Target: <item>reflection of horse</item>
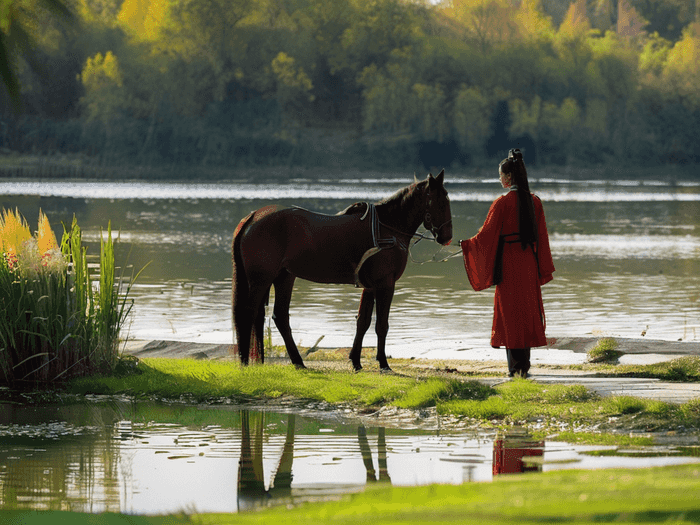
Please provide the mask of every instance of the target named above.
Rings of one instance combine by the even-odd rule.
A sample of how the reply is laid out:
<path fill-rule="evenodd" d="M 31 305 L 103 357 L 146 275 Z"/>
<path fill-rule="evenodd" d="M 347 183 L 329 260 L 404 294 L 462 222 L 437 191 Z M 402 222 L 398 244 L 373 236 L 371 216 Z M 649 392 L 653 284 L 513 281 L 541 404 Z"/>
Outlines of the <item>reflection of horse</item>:
<path fill-rule="evenodd" d="M 268 440 L 264 433 L 264 413 L 251 413 L 245 410 L 241 412 L 241 452 L 238 473 L 238 510 L 245 510 L 269 503 L 274 491 L 274 496 L 278 498 L 291 497 L 292 469 L 294 450 L 295 426 L 295 414 L 288 415 L 286 438 L 276 472 L 273 472 L 270 479 L 269 488 L 265 488 L 265 479 L 263 463 L 263 441 Z"/>
<path fill-rule="evenodd" d="M 385 433 L 385 427 L 378 427 L 378 445 L 377 449 L 378 457 L 378 477 L 374 466 L 372 452 L 367 437 L 367 430 L 362 424 L 358 428 L 358 440 L 367 475 L 367 482 L 386 481 L 391 481 L 388 471 L 387 462 L 387 451 Z"/>
<path fill-rule="evenodd" d="M 288 415 L 286 436 L 282 452 L 276 470 L 270 471 L 268 487 L 266 489 L 263 444 L 270 442 L 270 435 L 266 433 L 265 414 L 243 410 L 241 414 L 241 450 L 238 471 L 237 497 L 239 511 L 260 507 L 303 500 L 305 492 L 303 488 L 295 494 L 292 489 L 296 420 L 294 414 Z M 387 466 L 387 449 L 384 427 L 377 427 L 378 438 L 377 443 L 378 469 L 374 467 L 372 453 L 367 436 L 367 429 L 360 424 L 357 431 L 359 448 L 366 471 L 366 482 L 391 482 Z M 307 495 L 317 499 L 319 494 L 317 485 Z M 271 459 L 269 452 L 266 460 Z M 316 472 L 315 479 L 319 476 Z"/>
<path fill-rule="evenodd" d="M 239 223 L 234 234 L 232 246 L 233 269 L 232 298 L 233 321 L 241 363 L 248 365 L 252 342 L 253 358 L 264 360 L 263 336 L 264 324 L 264 306 L 269 297 L 271 285 L 275 287 L 274 319 L 293 364 L 303 368 L 303 362 L 292 336 L 289 320 L 289 309 L 294 282 L 297 277 L 319 283 L 355 284 L 364 288 L 357 320 L 357 330 L 350 357 L 355 370 L 361 370 L 360 358 L 363 338 L 370 324 L 375 301 L 377 306 L 376 331 L 378 337 L 377 356 L 381 369 L 390 370 L 385 353 L 385 342 L 388 329 L 388 316 L 396 282 L 403 274 L 407 261 L 409 243 L 421 223 L 432 232 L 438 243 L 446 246 L 452 239 L 451 207 L 444 187 L 444 169 L 436 178 L 430 174 L 424 181 L 417 181 L 377 204 L 356 203 L 337 215 L 324 215 L 297 208 L 264 207 L 250 214 Z"/>

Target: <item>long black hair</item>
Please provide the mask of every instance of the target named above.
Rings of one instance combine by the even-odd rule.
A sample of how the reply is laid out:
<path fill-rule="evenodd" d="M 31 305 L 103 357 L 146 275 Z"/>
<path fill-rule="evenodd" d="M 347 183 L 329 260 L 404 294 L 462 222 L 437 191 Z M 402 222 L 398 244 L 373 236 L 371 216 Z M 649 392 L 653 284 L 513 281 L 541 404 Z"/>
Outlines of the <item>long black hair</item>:
<path fill-rule="evenodd" d="M 507 158 L 502 161 L 499 165 L 499 169 L 502 173 L 511 175 L 511 184 L 517 186 L 519 215 L 519 230 L 521 246 L 524 250 L 528 245 L 533 244 L 537 241 L 537 232 L 534 207 L 532 196 L 530 192 L 526 168 L 523 160 L 522 153 L 519 149 L 511 149 Z"/>

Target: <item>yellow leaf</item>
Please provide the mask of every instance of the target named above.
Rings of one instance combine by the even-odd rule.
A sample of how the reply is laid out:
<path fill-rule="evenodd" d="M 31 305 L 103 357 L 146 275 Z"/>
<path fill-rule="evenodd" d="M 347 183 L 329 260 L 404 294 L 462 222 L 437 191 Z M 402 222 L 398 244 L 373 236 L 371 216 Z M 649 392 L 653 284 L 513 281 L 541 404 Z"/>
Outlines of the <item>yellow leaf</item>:
<path fill-rule="evenodd" d="M 44 213 L 40 210 L 37 237 L 39 252 L 42 255 L 50 251 L 58 248 L 56 237 L 50 226 L 48 219 Z"/>
<path fill-rule="evenodd" d="M 21 245 L 31 238 L 31 232 L 26 222 L 16 209 L 14 213 L 10 210 L 3 210 L 3 215 L 1 220 L 2 226 L 2 231 L 3 247 L 5 252 L 16 254 Z"/>

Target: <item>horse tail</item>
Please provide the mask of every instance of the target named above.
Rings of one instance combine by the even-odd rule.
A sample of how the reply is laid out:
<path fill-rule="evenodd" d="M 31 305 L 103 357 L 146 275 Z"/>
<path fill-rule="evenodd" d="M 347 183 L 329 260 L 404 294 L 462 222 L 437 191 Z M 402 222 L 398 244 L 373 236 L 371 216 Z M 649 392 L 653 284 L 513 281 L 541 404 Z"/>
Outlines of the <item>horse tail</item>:
<path fill-rule="evenodd" d="M 249 300 L 249 285 L 242 258 L 240 245 L 242 236 L 244 231 L 254 218 L 255 212 L 251 212 L 250 214 L 240 221 L 233 234 L 232 247 L 232 327 L 235 338 L 234 344 L 241 341 L 240 332 L 242 317 L 245 313 Z M 244 349 L 238 344 L 238 353 L 242 362 L 247 364 L 249 356 L 250 344 Z"/>

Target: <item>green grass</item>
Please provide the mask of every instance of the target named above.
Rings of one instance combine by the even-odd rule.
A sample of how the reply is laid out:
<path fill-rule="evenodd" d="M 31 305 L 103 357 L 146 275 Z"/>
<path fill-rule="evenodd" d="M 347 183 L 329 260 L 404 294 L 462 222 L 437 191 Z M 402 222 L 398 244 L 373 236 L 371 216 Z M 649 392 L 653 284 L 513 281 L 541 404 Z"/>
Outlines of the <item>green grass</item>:
<path fill-rule="evenodd" d="M 696 356 L 685 356 L 669 361 L 647 365 L 619 365 L 611 369 L 607 369 L 602 373 L 609 375 L 628 377 L 633 377 L 656 378 L 667 381 L 690 382 L 696 382 L 700 381 L 700 357 Z"/>
<path fill-rule="evenodd" d="M 621 365 L 610 363 L 589 363 L 578 365 L 571 365 L 567 368 L 575 370 L 584 370 L 597 373 L 600 377 L 628 377 L 655 378 L 666 381 L 685 382 L 700 382 L 700 356 L 691 355 L 678 358 L 668 361 L 645 365 Z"/>
<path fill-rule="evenodd" d="M 360 374 L 327 370 L 298 370 L 291 366 L 273 365 L 242 367 L 236 362 L 160 359 L 143 359 L 137 368 L 141 373 L 122 376 L 97 376 L 73 379 L 66 387 L 72 394 L 124 394 L 139 397 L 207 402 L 216 402 L 220 400 L 285 399 L 307 400 L 354 407 L 359 410 L 389 405 L 404 409 L 421 409 L 435 406 L 439 415 L 472 418 L 475 425 L 536 424 L 537 431 L 544 435 L 575 429 L 582 431 L 598 429 L 587 438 L 594 443 L 597 437 L 623 428 L 630 431 L 674 430 L 681 426 L 696 428 L 700 425 L 700 400 L 679 404 L 621 396 L 602 397 L 580 385 L 547 385 L 521 379 L 505 382 L 493 388 L 473 380 L 460 380 L 452 377 L 422 378 L 397 374 L 388 375 L 367 371 Z"/>
<path fill-rule="evenodd" d="M 114 369 L 118 361 L 119 331 L 131 307 L 127 299 L 131 284 L 124 285 L 124 279 L 115 280 L 114 246 L 109 225 L 106 240 L 100 235 L 99 277 L 95 277 L 89 268 L 87 251 L 82 242 L 82 232 L 75 218 L 69 228 L 65 227 L 60 249 L 45 216 L 40 213 L 39 230 L 33 237 L 28 225 L 18 212 L 3 212 L 0 222 L 0 247 L 4 251 L 0 257 L 0 384 L 20 388 L 28 388 L 38 384 L 49 384 L 68 377 Z"/>
<path fill-rule="evenodd" d="M 117 524 L 142 525 L 181 524 L 218 525 L 258 523 L 274 523 L 278 525 L 309 523 L 321 525 L 328 523 L 339 524 L 437 523 L 500 524 L 527 523 L 568 523 L 572 524 L 608 522 L 623 523 L 697 523 L 700 519 L 697 496 L 700 492 L 700 468 L 697 464 L 659 468 L 627 470 L 620 469 L 587 471 L 571 470 L 498 477 L 491 483 L 469 483 L 457 486 L 394 487 L 386 486 L 371 489 L 335 502 L 303 505 L 295 508 L 276 508 L 241 514 L 209 514 L 150 517 L 109 514 L 96 515 L 62 512 L 0 511 L 0 522 L 10 525 L 108 525 Z"/>
<path fill-rule="evenodd" d="M 617 350 L 618 344 L 614 338 L 603 338 L 598 341 L 595 347 L 589 350 L 587 354 L 589 363 L 615 363 L 623 353 L 623 352 Z"/>

